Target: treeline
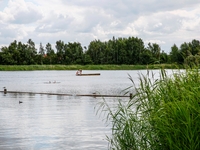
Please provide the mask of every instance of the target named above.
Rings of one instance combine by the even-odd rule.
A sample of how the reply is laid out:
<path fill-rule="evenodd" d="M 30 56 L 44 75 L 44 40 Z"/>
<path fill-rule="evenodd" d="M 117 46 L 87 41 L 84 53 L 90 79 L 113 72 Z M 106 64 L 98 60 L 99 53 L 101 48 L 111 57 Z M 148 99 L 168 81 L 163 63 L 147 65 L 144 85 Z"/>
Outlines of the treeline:
<path fill-rule="evenodd" d="M 14 41 L 8 46 L 1 47 L 0 56 L 0 64 L 5 65 L 21 65 L 44 64 L 66 64 L 64 65 L 77 64 L 83 65 L 90 64 L 125 64 L 130 65 L 143 64 L 168 63 L 173 63 L 182 64 L 186 63 L 190 65 L 196 64 L 200 64 L 200 42 L 194 39 L 192 42 L 186 43 L 181 44 L 180 49 L 174 44 L 171 48 L 171 52 L 168 54 L 161 50 L 161 48 L 158 44 L 154 43 L 149 43 L 146 48 L 142 39 L 136 37 L 122 38 L 117 38 L 113 37 L 113 38 L 105 42 L 98 40 L 91 41 L 88 47 L 82 47 L 79 42 L 71 42 L 65 43 L 61 40 L 57 41 L 54 48 L 52 46 L 49 42 L 44 47 L 41 42 L 39 48 L 40 49 L 36 49 L 35 44 L 30 38 L 27 43 L 25 43 Z"/>

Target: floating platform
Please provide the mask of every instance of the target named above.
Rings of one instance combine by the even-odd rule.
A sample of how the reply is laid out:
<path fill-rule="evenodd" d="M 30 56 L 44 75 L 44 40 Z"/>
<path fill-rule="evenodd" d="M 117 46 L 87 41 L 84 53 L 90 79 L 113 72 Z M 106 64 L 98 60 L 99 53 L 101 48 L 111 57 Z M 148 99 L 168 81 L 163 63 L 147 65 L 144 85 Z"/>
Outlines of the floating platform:
<path fill-rule="evenodd" d="M 101 74 L 99 73 L 91 73 L 87 74 L 76 74 L 76 76 L 99 76 Z"/>

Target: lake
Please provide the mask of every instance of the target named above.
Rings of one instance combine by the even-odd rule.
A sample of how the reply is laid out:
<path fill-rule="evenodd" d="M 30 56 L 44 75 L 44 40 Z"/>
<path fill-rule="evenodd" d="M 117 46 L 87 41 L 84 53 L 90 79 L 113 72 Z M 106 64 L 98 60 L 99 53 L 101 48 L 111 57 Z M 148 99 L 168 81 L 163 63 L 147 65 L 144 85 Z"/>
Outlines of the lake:
<path fill-rule="evenodd" d="M 147 70 L 136 71 L 125 70 L 121 71 L 95 71 L 83 70 L 83 73 L 101 73 L 101 76 L 75 76 L 76 71 L 0 71 L 0 89 L 4 87 L 9 91 L 28 92 L 26 93 L 9 93 L 5 94 L 2 92 L 0 94 L 0 150 L 7 150 L 13 149 L 18 150 L 23 150 L 32 149 L 36 150 L 40 149 L 53 150 L 58 149 L 81 150 L 91 150 L 95 149 L 102 150 L 108 149 L 108 143 L 106 139 L 106 135 L 110 135 L 111 131 L 109 124 L 106 124 L 104 120 L 105 118 L 96 113 L 97 104 L 102 101 L 102 97 L 76 96 L 82 94 L 88 94 L 97 93 L 105 95 L 124 95 L 122 91 L 133 84 L 130 82 L 128 74 L 133 78 L 137 86 L 138 83 L 139 73 L 146 74 Z M 105 97 L 105 100 L 111 105 L 116 105 L 119 98 L 126 101 L 130 98 Z M 70 94 L 71 96 L 40 94 L 32 94 L 34 93 L 47 93 Z M 159 76 L 158 70 L 151 71 Z M 135 92 L 130 90 L 129 93 Z M 19 104 L 19 101 L 24 102 Z"/>

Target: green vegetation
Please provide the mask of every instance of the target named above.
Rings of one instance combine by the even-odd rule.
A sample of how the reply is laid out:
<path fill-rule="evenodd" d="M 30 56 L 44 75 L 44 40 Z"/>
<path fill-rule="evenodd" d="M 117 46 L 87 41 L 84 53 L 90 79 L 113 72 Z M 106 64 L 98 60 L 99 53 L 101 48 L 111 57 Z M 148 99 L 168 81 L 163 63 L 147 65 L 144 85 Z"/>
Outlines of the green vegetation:
<path fill-rule="evenodd" d="M 36 49 L 34 42 L 30 39 L 25 43 L 14 41 L 8 46 L 1 47 L 0 52 L 0 65 L 63 65 L 123 65 L 136 65 L 159 64 L 166 64 L 191 65 L 199 65 L 200 61 L 200 42 L 194 39 L 192 42 L 186 43 L 181 44 L 180 49 L 174 44 L 171 48 L 170 54 L 165 53 L 158 44 L 154 43 L 148 43 L 147 47 L 145 47 L 143 40 L 137 37 L 121 38 L 116 39 L 114 36 L 113 38 L 109 40 L 104 42 L 97 40 L 91 41 L 88 47 L 82 47 L 79 42 L 72 42 L 64 43 L 64 41 L 56 41 L 55 50 L 49 42 L 44 47 L 41 42 L 39 48 L 40 49 Z"/>
<path fill-rule="evenodd" d="M 108 105 L 105 100 L 99 107 L 99 110 L 108 112 L 107 121 L 111 121 L 112 129 L 112 135 L 108 139 L 110 144 L 109 148 L 119 150 L 194 150 L 200 150 L 200 78 L 199 69 L 197 69 L 175 72 L 168 78 L 164 70 L 161 71 L 159 80 L 155 78 L 155 76 L 148 71 L 147 76 L 143 75 L 140 76 L 140 86 L 138 87 L 133 86 L 135 93 L 132 98 L 126 104 L 123 100 L 119 100 L 118 106 L 114 108 Z M 134 83 L 132 78 L 129 79 Z"/>
<path fill-rule="evenodd" d="M 174 64 L 157 64 L 153 65 L 0 65 L 0 71 L 21 71 L 38 70 L 76 70 L 80 69 L 85 70 L 133 70 L 150 69 L 159 69 L 163 68 L 168 69 L 176 69 L 178 66 Z"/>

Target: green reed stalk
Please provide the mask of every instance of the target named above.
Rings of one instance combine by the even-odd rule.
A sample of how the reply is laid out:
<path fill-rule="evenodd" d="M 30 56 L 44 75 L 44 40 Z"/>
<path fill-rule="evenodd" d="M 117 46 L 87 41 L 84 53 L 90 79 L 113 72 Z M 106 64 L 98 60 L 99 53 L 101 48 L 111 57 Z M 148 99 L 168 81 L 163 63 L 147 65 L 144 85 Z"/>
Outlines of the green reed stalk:
<path fill-rule="evenodd" d="M 164 70 L 161 71 L 159 79 L 155 79 L 155 76 L 149 72 L 145 75 L 140 75 L 140 87 L 133 86 L 135 93 L 132 99 L 125 103 L 119 100 L 117 107 L 113 108 L 107 104 L 105 100 L 100 106 L 99 109 L 108 112 L 107 121 L 111 121 L 112 125 L 112 133 L 111 137 L 108 137 L 109 144 L 109 149 L 124 150 L 150 150 L 148 149 L 157 150 L 196 150 L 200 149 L 200 79 L 199 71 L 189 69 L 182 73 L 179 71 L 168 78 Z M 130 77 L 131 82 L 135 83 L 131 77 Z"/>
<path fill-rule="evenodd" d="M 80 65 L 77 64 L 73 65 L 0 65 L 0 71 L 20 71 L 37 70 L 76 70 L 80 69 L 85 70 L 133 70 L 150 69 L 154 69 L 169 68 L 167 69 L 177 68 L 177 65 L 173 64 L 165 64 L 147 65 L 111 65 Z"/>

